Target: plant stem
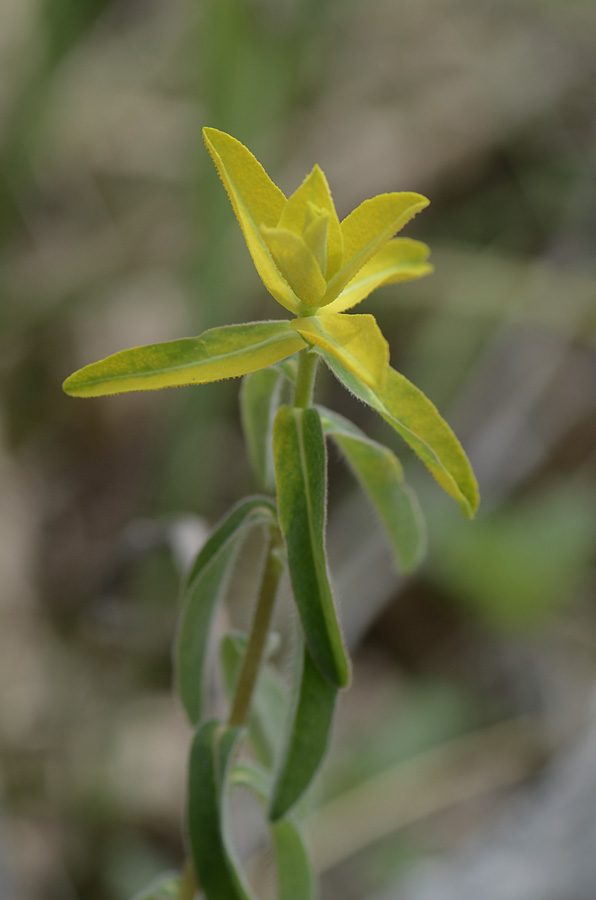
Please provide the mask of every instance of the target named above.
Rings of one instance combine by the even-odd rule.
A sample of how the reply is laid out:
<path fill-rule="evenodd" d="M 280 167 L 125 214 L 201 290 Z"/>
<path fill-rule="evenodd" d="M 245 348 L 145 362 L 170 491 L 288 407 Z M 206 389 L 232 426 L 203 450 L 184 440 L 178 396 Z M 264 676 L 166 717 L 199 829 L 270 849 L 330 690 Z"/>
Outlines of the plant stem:
<path fill-rule="evenodd" d="M 280 554 L 281 542 L 278 534 L 274 534 L 269 545 L 258 598 L 248 643 L 239 677 L 228 723 L 232 727 L 240 727 L 244 725 L 250 709 L 252 696 L 260 668 L 267 638 L 277 590 L 283 569 L 283 561 Z"/>
<path fill-rule="evenodd" d="M 298 356 L 298 369 L 294 397 L 294 407 L 301 408 L 308 408 L 312 402 L 316 371 L 319 358 L 317 353 L 308 349 L 302 349 Z"/>

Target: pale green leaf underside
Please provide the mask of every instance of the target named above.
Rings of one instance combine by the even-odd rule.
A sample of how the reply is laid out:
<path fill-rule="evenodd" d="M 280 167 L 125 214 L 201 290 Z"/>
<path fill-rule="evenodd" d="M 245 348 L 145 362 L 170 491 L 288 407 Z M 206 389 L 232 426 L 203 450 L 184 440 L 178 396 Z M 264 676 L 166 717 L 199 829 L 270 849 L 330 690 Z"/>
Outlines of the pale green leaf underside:
<path fill-rule="evenodd" d="M 270 823 L 270 832 L 273 843 L 278 885 L 277 900 L 315 900 L 315 884 L 314 873 L 306 845 L 297 821 L 291 815 L 282 820 Z M 268 773 L 251 763 L 238 764 L 232 773 L 231 778 L 233 785 L 242 785 L 251 789 L 262 801 L 267 802 L 270 789 L 270 779 Z"/>
<path fill-rule="evenodd" d="M 429 399 L 401 374 L 389 367 L 386 387 L 381 390 L 374 390 L 357 378 L 329 352 L 316 348 L 341 383 L 356 396 L 376 410 L 405 440 L 429 469 L 441 487 L 457 501 L 463 514 L 469 518 L 473 517 L 479 505 L 478 487 L 472 468 L 456 436 Z"/>
<path fill-rule="evenodd" d="M 324 438 L 318 412 L 313 408 L 303 410 L 282 406 L 277 413 L 273 430 L 273 448 L 279 519 L 286 544 L 289 570 L 293 591 L 307 642 L 314 660 L 331 683 L 337 686 L 345 686 L 349 680 L 349 664 L 343 643 L 328 577 L 324 544 L 326 485 L 326 452 Z"/>
<path fill-rule="evenodd" d="M 353 424 L 341 416 L 329 410 L 319 407 L 325 433 L 336 442 L 345 455 L 347 461 L 376 510 L 384 527 L 401 571 L 408 574 L 420 563 L 425 551 L 426 541 L 424 522 L 417 499 L 404 480 L 402 466 L 393 452 L 388 448 L 370 439 Z"/>
<path fill-rule="evenodd" d="M 207 674 L 206 670 L 211 624 L 216 605 L 225 591 L 230 570 L 248 528 L 275 523 L 275 508 L 266 497 L 250 497 L 238 504 L 216 528 L 199 553 L 183 587 L 181 619 L 175 649 L 175 674 L 178 692 L 191 723 L 197 724 L 203 716 Z"/>
<path fill-rule="evenodd" d="M 83 368 L 71 375 L 63 384 L 65 392 L 73 396 L 92 397 L 138 390 L 146 390 L 205 383 L 241 376 L 277 363 L 302 349 L 306 345 L 287 321 L 269 321 L 219 327 L 204 332 L 201 336 L 127 349 Z"/>

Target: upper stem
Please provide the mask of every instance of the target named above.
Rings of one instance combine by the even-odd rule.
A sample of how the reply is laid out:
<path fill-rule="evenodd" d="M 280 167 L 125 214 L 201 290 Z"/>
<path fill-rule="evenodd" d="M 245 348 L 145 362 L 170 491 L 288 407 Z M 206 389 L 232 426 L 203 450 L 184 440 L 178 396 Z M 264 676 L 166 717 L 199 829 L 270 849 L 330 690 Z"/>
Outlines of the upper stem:
<path fill-rule="evenodd" d="M 312 402 L 317 365 L 319 360 L 318 354 L 314 351 L 305 348 L 298 353 L 298 369 L 295 387 L 294 400 L 294 407 L 302 408 L 306 408 L 310 406 Z"/>
<path fill-rule="evenodd" d="M 276 532 L 272 537 L 268 550 L 260 590 L 248 643 L 238 681 L 228 722 L 230 727 L 240 727 L 244 725 L 249 712 L 253 693 L 259 672 L 267 638 L 277 590 L 283 569 L 283 562 L 280 552 L 280 538 Z"/>

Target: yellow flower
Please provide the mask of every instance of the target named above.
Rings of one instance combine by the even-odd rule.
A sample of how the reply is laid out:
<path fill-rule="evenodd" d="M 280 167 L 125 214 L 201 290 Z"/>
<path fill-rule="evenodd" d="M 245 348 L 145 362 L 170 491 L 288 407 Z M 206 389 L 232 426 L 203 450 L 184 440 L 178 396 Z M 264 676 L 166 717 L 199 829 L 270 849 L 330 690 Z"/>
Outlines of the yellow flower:
<path fill-rule="evenodd" d="M 385 385 L 389 359 L 388 345 L 371 315 L 345 315 L 345 311 L 352 308 L 379 286 L 422 276 L 433 270 L 427 261 L 428 249 L 422 242 L 406 239 L 391 239 L 415 214 L 428 205 L 428 200 L 420 194 L 408 192 L 382 194 L 365 201 L 340 223 L 325 175 L 317 164 L 289 199 L 274 184 L 258 161 L 243 144 L 231 136 L 212 128 L 205 128 L 203 132 L 206 144 L 228 193 L 256 268 L 266 288 L 281 305 L 297 316 L 290 324 L 307 342 L 331 352 L 355 375 L 373 388 Z"/>
<path fill-rule="evenodd" d="M 362 203 L 340 223 L 324 173 L 317 165 L 289 198 L 274 184 L 258 161 L 240 141 L 214 128 L 204 128 L 205 142 L 230 198 L 256 268 L 267 290 L 295 318 L 224 326 L 208 330 L 199 336 L 124 350 L 77 371 L 64 381 L 64 391 L 74 396 L 86 397 L 217 381 L 224 378 L 239 377 L 272 366 L 309 347 L 317 353 L 346 388 L 378 412 L 396 430 L 424 462 L 442 487 L 457 500 L 464 515 L 473 516 L 478 504 L 478 488 L 468 460 L 455 435 L 423 393 L 389 365 L 389 348 L 372 314 L 345 314 L 379 286 L 420 277 L 432 271 L 425 243 L 392 236 L 429 202 L 417 192 L 384 193 Z"/>

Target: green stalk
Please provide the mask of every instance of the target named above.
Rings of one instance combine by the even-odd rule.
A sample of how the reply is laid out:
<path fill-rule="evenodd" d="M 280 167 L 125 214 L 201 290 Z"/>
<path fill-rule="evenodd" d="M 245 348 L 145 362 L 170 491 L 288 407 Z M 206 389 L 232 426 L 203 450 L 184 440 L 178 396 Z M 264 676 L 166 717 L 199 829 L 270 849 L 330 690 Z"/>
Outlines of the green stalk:
<path fill-rule="evenodd" d="M 246 651 L 239 677 L 228 723 L 232 727 L 240 727 L 244 725 L 249 712 L 253 693 L 263 658 L 263 654 L 269 631 L 277 590 L 284 565 L 281 553 L 281 541 L 278 534 L 274 534 L 269 545 L 259 595 Z"/>
<path fill-rule="evenodd" d="M 317 367 L 319 357 L 317 353 L 308 349 L 303 349 L 298 355 L 298 369 L 294 397 L 294 407 L 301 408 L 308 408 L 312 403 L 313 393 Z"/>

